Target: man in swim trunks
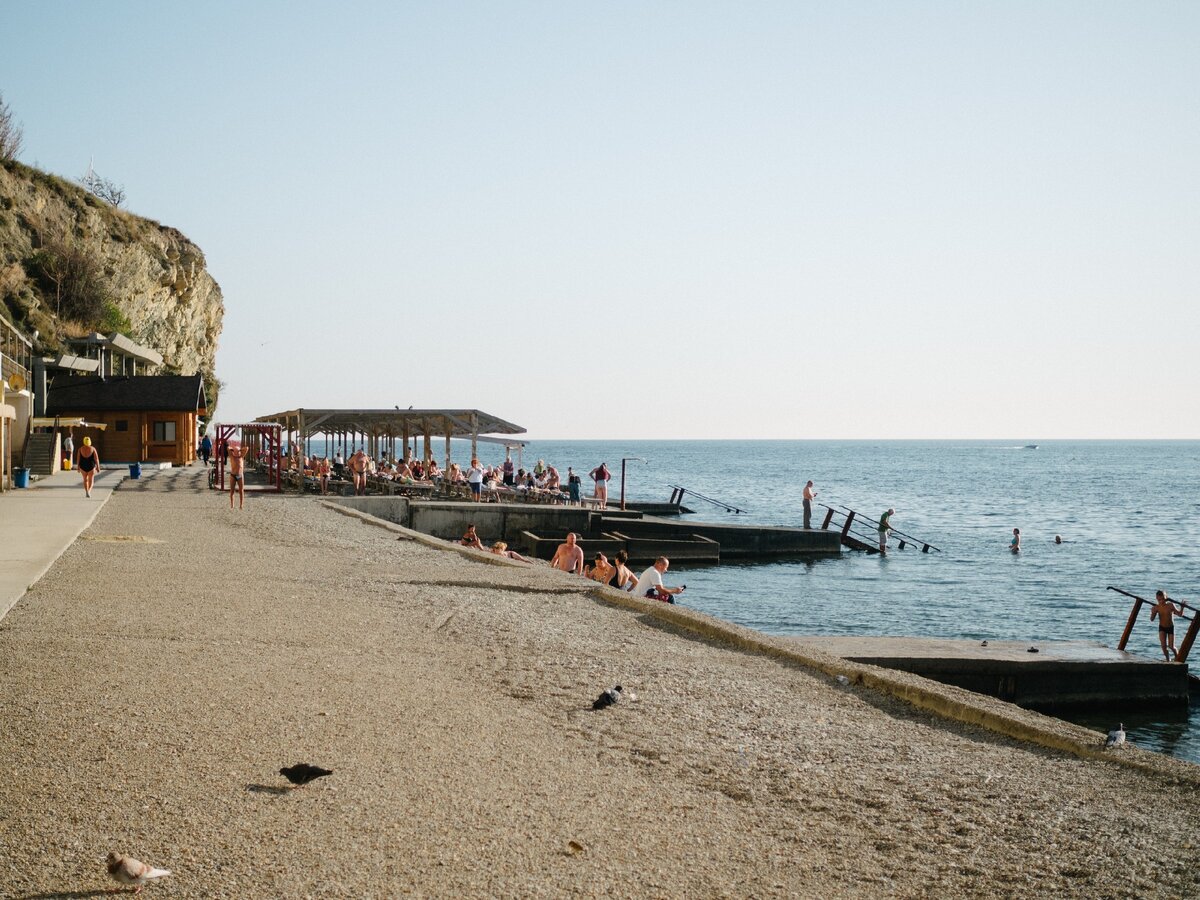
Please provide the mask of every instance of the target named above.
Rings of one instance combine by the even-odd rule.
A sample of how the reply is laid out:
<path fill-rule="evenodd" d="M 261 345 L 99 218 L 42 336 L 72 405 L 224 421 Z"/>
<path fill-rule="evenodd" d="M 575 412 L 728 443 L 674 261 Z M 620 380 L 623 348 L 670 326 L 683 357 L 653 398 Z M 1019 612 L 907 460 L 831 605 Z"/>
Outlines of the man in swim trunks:
<path fill-rule="evenodd" d="M 232 510 L 235 490 L 239 498 L 239 509 L 244 508 L 244 489 L 245 471 L 244 460 L 249 451 L 248 446 L 228 446 L 228 452 L 230 477 L 230 506 Z"/>
<path fill-rule="evenodd" d="M 577 545 L 577 536 L 573 533 L 568 533 L 564 543 L 560 545 L 551 561 L 551 567 L 575 574 L 582 575 L 584 566 L 584 554 L 582 548 Z"/>
<path fill-rule="evenodd" d="M 353 476 L 356 496 L 360 495 L 365 496 L 366 492 L 368 467 L 368 459 L 363 448 L 361 446 L 356 453 L 350 458 L 349 465 Z"/>
<path fill-rule="evenodd" d="M 1183 615 L 1183 606 L 1178 606 L 1166 596 L 1165 591 L 1157 590 L 1155 598 L 1155 602 L 1151 612 L 1151 622 L 1156 616 L 1160 619 L 1158 632 L 1161 646 L 1166 661 L 1170 662 L 1175 654 L 1174 631 L 1173 616 L 1178 615 Z"/>

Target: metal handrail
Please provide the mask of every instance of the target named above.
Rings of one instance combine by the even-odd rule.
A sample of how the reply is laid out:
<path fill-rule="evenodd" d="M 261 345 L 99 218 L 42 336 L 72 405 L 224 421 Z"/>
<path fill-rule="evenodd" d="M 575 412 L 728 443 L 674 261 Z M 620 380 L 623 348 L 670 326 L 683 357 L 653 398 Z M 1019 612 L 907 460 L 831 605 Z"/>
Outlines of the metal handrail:
<path fill-rule="evenodd" d="M 738 514 L 744 513 L 745 511 L 732 505 L 701 494 L 693 490 L 674 484 L 668 484 L 668 487 L 673 488 L 672 502 L 675 502 L 675 492 L 678 492 L 678 501 L 682 503 L 682 497 L 686 493 L 724 509 L 728 512 L 732 512 Z"/>
<path fill-rule="evenodd" d="M 911 543 L 929 547 L 929 548 L 942 553 L 941 549 L 921 539 L 917 538 L 899 530 L 889 526 L 891 532 Z M 843 505 L 840 508 L 849 512 L 854 512 L 856 516 L 861 518 L 861 514 L 850 508 Z M 872 521 L 870 518 L 865 521 Z"/>

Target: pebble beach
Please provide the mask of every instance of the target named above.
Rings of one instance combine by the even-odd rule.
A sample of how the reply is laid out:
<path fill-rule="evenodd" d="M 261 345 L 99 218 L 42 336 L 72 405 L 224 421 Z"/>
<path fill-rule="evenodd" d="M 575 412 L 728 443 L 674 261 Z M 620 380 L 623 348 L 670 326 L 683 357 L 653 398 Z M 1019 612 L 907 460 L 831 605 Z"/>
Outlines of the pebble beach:
<path fill-rule="evenodd" d="M 1130 747 L 1103 753 L 1100 734 L 911 676 L 790 654 L 718 620 L 617 597 L 543 565 L 510 564 L 348 515 L 311 497 L 252 496 L 240 512 L 205 487 L 205 470 L 190 467 L 121 485 L 91 525 L 0 623 L 0 898 L 91 897 L 111 888 L 102 861 L 114 849 L 173 872 L 144 890 L 144 897 L 946 897 L 1200 897 L 1200 767 Z M 277 769 L 302 761 L 329 767 L 335 774 L 293 790 Z M 599 713 L 590 708 L 600 691 L 619 682 L 630 697 Z M 1002 720 L 1026 741 L 974 723 Z"/>

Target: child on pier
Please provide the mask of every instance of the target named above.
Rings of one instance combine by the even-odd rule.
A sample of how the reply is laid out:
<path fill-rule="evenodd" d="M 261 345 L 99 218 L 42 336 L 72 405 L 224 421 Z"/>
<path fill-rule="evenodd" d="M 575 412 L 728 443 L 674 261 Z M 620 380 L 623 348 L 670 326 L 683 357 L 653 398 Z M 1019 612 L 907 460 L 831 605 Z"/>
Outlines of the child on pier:
<path fill-rule="evenodd" d="M 1151 612 L 1151 622 L 1157 616 L 1159 620 L 1159 639 L 1166 661 L 1170 662 L 1175 652 L 1173 616 L 1178 615 L 1183 615 L 1183 607 L 1175 605 L 1166 595 L 1164 591 L 1158 590 L 1155 596 L 1156 601 Z"/>

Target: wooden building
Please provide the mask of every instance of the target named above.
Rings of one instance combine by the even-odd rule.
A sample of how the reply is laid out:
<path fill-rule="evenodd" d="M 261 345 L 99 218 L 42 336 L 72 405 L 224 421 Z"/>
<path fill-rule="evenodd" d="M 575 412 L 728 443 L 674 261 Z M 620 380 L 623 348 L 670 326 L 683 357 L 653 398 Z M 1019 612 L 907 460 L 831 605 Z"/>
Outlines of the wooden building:
<path fill-rule="evenodd" d="M 47 415 L 53 417 L 78 417 L 108 425 L 104 431 L 86 428 L 74 436 L 76 447 L 81 446 L 83 436 L 89 436 L 98 450 L 102 463 L 169 462 L 175 465 L 186 465 L 197 459 L 198 421 L 207 411 L 202 375 L 189 376 L 159 375 L 101 377 L 74 377 L 57 379 L 49 391 Z"/>

